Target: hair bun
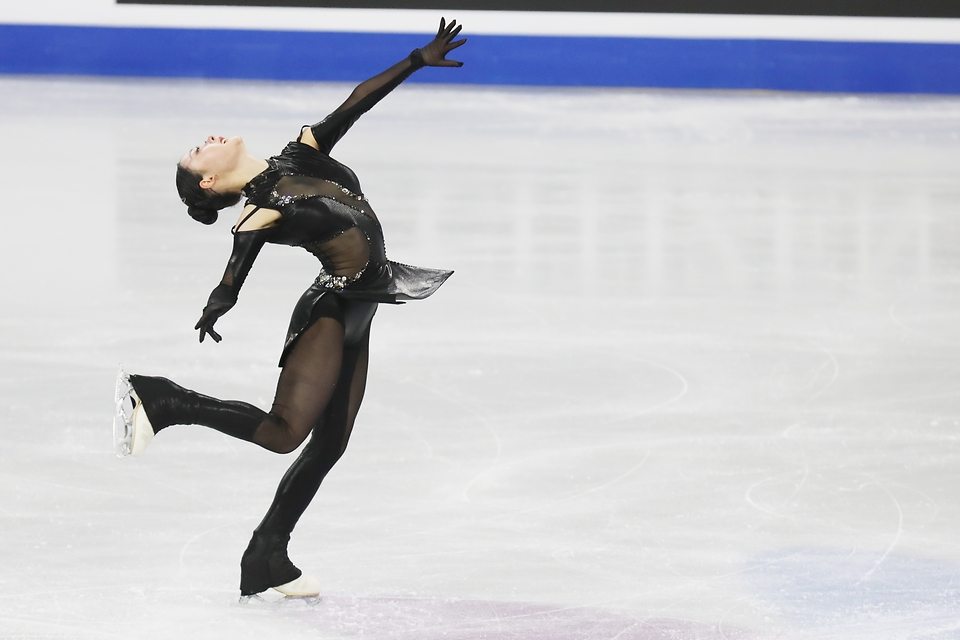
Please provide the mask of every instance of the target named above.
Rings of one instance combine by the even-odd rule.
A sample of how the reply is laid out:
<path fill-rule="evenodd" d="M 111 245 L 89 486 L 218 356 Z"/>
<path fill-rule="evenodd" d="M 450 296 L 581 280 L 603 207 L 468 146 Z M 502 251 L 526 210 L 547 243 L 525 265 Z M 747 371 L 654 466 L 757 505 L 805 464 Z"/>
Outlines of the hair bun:
<path fill-rule="evenodd" d="M 195 220 L 206 225 L 211 225 L 217 221 L 218 217 L 218 211 L 214 209 L 194 206 L 190 206 L 188 209 L 188 214 Z"/>

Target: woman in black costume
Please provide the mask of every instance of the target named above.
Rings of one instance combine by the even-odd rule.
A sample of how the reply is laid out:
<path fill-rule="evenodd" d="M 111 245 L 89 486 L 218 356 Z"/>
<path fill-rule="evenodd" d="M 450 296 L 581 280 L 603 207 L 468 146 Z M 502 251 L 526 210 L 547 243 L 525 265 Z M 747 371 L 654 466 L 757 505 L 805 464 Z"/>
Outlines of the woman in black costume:
<path fill-rule="evenodd" d="M 121 455 L 141 455 L 152 436 L 173 424 L 200 424 L 280 453 L 293 452 L 310 435 L 310 440 L 281 481 L 269 510 L 255 531 L 241 561 L 241 595 L 248 596 L 273 588 L 287 595 L 318 595 L 320 585 L 293 565 L 286 554 L 290 534 L 324 478 L 345 450 L 364 392 L 368 361 L 369 327 L 378 304 L 425 298 L 435 291 L 452 272 L 412 267 L 387 260 L 380 223 L 363 194 L 356 175 L 328 154 L 359 117 L 422 66 L 463 66 L 445 56 L 466 41 L 454 40 L 462 27 L 442 21 L 436 39 L 384 72 L 360 84 L 338 109 L 316 125 L 303 127 L 297 140 L 288 144 L 280 154 L 265 161 L 249 154 L 240 138 L 208 138 L 204 144 L 189 151 L 177 166 L 177 187 L 190 215 L 203 223 L 212 225 L 219 209 L 248 198 L 234 230 L 234 247 L 221 282 L 212 292 L 197 325 L 201 343 L 206 335 L 219 342 L 214 322 L 236 304 L 237 293 L 264 243 L 301 246 L 321 260 L 320 274 L 295 307 L 280 360 L 281 372 L 272 409 L 267 412 L 245 402 L 219 400 L 184 388 L 164 378 L 120 374 L 118 381 L 117 448 Z"/>

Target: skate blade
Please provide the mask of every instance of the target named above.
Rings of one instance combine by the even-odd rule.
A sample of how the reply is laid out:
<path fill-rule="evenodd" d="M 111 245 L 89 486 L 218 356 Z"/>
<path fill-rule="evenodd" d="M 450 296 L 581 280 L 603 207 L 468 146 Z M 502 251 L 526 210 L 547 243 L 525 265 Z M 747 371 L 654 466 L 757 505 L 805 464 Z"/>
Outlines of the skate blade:
<path fill-rule="evenodd" d="M 116 406 L 113 429 L 114 433 L 114 446 L 116 455 L 121 458 L 128 456 L 142 456 L 155 433 L 137 394 L 130 381 L 128 376 L 123 370 L 121 366 L 118 372 L 115 394 L 115 400 Z"/>
<path fill-rule="evenodd" d="M 122 458 L 130 455 L 132 451 L 134 429 L 133 416 L 138 400 L 127 375 L 121 365 L 118 371 L 115 389 L 115 412 L 113 422 L 114 450 L 117 457 Z"/>
<path fill-rule="evenodd" d="M 319 605 L 322 601 L 322 597 L 318 595 L 314 596 L 287 596 L 271 589 L 263 593 L 247 596 L 241 596 L 236 604 L 245 607 L 273 609 L 302 608 L 311 608 Z"/>

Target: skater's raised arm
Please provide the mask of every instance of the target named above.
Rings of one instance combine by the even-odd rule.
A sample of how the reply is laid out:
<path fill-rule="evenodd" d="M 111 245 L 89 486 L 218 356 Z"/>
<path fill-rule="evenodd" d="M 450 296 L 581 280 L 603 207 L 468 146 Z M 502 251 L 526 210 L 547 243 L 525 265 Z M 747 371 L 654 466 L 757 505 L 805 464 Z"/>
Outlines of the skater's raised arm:
<path fill-rule="evenodd" d="M 417 70 L 425 66 L 460 67 L 462 62 L 445 59 L 448 53 L 465 43 L 467 39 L 453 40 L 463 28 L 452 21 L 448 26 L 442 18 L 436 38 L 421 49 L 415 49 L 409 56 L 378 75 L 371 78 L 358 85 L 345 102 L 322 121 L 311 126 L 303 126 L 298 140 L 328 154 L 336 144 L 359 118 Z"/>
<path fill-rule="evenodd" d="M 233 251 L 229 259 L 221 283 L 211 292 L 200 319 L 194 328 L 200 331 L 199 338 L 201 344 L 208 333 L 215 342 L 220 342 L 222 338 L 213 328 L 216 321 L 236 304 L 239 291 L 260 251 L 270 236 L 275 231 L 274 227 L 245 231 L 237 231 L 234 235 Z"/>

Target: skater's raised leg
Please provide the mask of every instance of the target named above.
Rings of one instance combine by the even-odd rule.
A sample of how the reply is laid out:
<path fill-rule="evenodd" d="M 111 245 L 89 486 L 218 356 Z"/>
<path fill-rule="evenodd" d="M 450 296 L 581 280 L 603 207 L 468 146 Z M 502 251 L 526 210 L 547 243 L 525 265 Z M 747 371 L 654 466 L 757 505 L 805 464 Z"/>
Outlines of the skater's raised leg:
<path fill-rule="evenodd" d="M 281 373 L 274 405 L 269 413 L 249 403 L 221 400 L 186 389 L 164 378 L 130 374 L 129 380 L 140 402 L 132 417 L 142 413 L 151 429 L 150 436 L 172 425 L 193 424 L 209 427 L 231 436 L 255 443 L 273 452 L 288 453 L 295 450 L 306 438 L 326 407 L 339 377 L 343 346 L 344 328 L 335 318 L 321 317 L 309 327 L 293 349 Z"/>
<path fill-rule="evenodd" d="M 175 424 L 194 424 L 206 426 L 238 438 L 252 442 L 257 429 L 268 417 L 267 413 L 251 404 L 238 401 L 225 401 L 188 390 L 165 378 L 133 374 L 129 379 L 135 391 L 155 433 Z"/>

